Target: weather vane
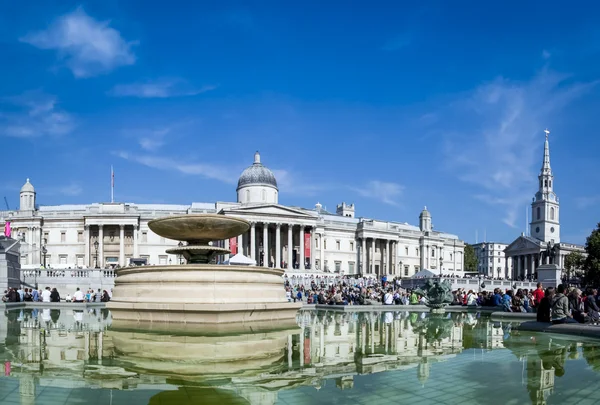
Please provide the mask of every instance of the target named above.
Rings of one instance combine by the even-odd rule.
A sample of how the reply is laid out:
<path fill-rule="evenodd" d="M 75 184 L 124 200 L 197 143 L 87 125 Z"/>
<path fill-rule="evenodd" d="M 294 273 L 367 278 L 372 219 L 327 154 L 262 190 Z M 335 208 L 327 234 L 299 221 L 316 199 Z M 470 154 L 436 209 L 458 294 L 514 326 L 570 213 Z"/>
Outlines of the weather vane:
<path fill-rule="evenodd" d="M 545 129 L 544 131 L 546 135 L 546 139 L 548 139 L 548 136 L 550 132 L 548 129 Z"/>

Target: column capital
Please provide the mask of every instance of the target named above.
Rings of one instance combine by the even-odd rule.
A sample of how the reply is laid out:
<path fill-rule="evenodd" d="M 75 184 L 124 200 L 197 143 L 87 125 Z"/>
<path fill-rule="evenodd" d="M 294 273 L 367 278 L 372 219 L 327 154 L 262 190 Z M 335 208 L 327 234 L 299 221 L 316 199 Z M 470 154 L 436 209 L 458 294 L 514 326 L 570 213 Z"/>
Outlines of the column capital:
<path fill-rule="evenodd" d="M 119 228 L 122 230 L 124 230 L 125 225 L 121 224 L 120 223 Z"/>
<path fill-rule="evenodd" d="M 282 224 L 278 222 L 275 224 L 277 229 L 280 229 L 282 225 Z"/>
<path fill-rule="evenodd" d="M 251 228 L 255 228 L 256 224 L 256 222 L 254 221 L 249 221 L 250 223 Z"/>

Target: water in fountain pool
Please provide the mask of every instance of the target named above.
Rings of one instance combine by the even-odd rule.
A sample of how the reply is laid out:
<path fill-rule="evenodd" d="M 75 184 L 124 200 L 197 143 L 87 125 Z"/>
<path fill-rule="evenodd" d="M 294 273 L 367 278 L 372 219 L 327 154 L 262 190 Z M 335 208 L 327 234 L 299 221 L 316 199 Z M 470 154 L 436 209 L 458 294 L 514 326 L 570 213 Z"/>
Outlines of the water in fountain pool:
<path fill-rule="evenodd" d="M 299 311 L 296 328 L 262 330 L 258 333 L 207 334 L 199 327 L 184 328 L 177 325 L 161 329 L 131 329 L 112 323 L 109 310 L 59 310 L 26 308 L 6 311 L 0 317 L 0 358 L 5 368 L 0 380 L 0 403 L 43 404 L 249 404 L 379 404 L 416 403 L 421 404 L 596 403 L 600 362 L 600 342 L 574 337 L 515 331 L 510 322 L 496 322 L 485 316 L 473 313 L 432 314 L 413 312 L 340 313 L 325 311 Z"/>

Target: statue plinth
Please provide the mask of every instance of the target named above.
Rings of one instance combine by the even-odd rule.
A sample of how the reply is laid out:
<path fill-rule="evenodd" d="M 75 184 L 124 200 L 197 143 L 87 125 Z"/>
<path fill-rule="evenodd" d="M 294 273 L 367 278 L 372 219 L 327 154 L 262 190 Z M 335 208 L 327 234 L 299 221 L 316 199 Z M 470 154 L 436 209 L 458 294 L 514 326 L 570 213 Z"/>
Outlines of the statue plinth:
<path fill-rule="evenodd" d="M 555 287 L 562 282 L 562 269 L 558 265 L 554 264 L 543 264 L 536 268 L 538 282 L 542 283 L 544 288 L 551 287 Z"/>
<path fill-rule="evenodd" d="M 248 324 L 274 321 L 281 322 L 295 318 L 297 310 L 301 307 L 301 303 L 288 303 L 282 281 L 283 270 L 256 266 L 233 266 L 209 264 L 215 255 L 231 253 L 226 249 L 211 245 L 212 241 L 228 239 L 246 232 L 250 226 L 247 221 L 237 218 L 211 214 L 197 214 L 162 218 L 148 222 L 151 230 L 162 237 L 186 242 L 186 245 L 168 249 L 167 253 L 185 256 L 188 264 L 182 265 L 139 266 L 118 269 L 112 299 L 107 305 L 115 319 L 133 323 L 164 322 L 203 324 L 211 325 L 230 323 Z"/>

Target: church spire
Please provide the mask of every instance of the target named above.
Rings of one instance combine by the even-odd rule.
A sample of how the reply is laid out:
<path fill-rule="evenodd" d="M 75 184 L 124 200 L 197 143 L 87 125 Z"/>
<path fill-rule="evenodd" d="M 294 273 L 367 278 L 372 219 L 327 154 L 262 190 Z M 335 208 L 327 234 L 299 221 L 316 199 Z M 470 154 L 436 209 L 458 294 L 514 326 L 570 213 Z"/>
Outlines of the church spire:
<path fill-rule="evenodd" d="M 550 159 L 549 144 L 549 139 L 548 141 L 550 131 L 547 128 L 543 131 L 545 132 L 545 136 L 544 151 L 543 163 L 541 171 L 541 175 L 548 174 L 546 175 L 551 175 Z"/>

